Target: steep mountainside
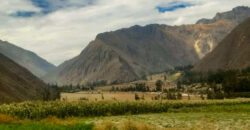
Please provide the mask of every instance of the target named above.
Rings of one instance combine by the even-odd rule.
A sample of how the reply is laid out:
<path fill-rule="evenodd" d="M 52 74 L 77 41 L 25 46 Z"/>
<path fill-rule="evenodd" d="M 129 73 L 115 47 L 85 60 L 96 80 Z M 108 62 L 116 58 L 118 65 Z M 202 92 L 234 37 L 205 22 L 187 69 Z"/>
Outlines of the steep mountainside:
<path fill-rule="evenodd" d="M 191 64 L 198 60 L 198 57 L 195 52 L 192 46 L 188 46 L 182 38 L 174 36 L 166 30 L 163 26 L 157 25 L 150 25 L 146 27 L 135 26 L 131 28 L 127 29 L 123 29 L 115 32 L 106 33 L 98 35 L 95 41 L 91 42 L 84 50 L 80 55 L 75 58 L 60 65 L 56 70 L 45 77 L 50 82 L 56 81 L 60 84 L 83 84 L 89 82 L 94 82 L 98 81 L 105 80 L 109 82 L 118 81 L 129 81 L 138 78 L 151 72 L 160 72 L 164 70 L 168 69 L 174 66 L 186 65 Z"/>
<path fill-rule="evenodd" d="M 153 24 L 142 27 L 140 26 L 134 26 L 130 28 L 117 30 L 117 31 L 103 33 L 98 35 L 95 40 L 90 43 L 87 48 L 84 49 L 80 55 L 62 64 L 54 71 L 45 76 L 44 80 L 50 83 L 56 83 L 60 85 L 79 84 L 85 84 L 89 82 L 96 82 L 104 80 L 110 83 L 116 81 L 124 82 L 139 78 L 150 73 L 159 72 L 178 66 L 193 64 L 213 50 L 217 45 L 234 27 L 238 25 L 241 20 L 236 17 L 233 20 L 226 17 L 207 24 L 200 24 L 176 26 L 170 26 Z M 238 15 L 242 15 L 241 19 L 249 17 L 250 15 L 245 13 L 245 11 L 238 11 Z M 232 10 L 246 10 L 246 8 L 247 7 L 238 7 Z M 233 13 L 231 14 L 236 15 L 237 14 Z M 231 10 L 228 14 L 230 14 Z"/>
<path fill-rule="evenodd" d="M 55 68 L 55 66 L 49 63 L 45 60 L 40 57 L 34 53 L 30 51 L 26 50 L 25 50 L 10 43 L 3 41 L 0 40 L 0 53 L 4 54 L 6 56 L 20 65 L 24 67 L 30 71 L 31 72 L 38 77 L 42 77 L 43 76 L 47 73 L 51 71 Z"/>
<path fill-rule="evenodd" d="M 201 71 L 205 72 L 210 71 L 216 71 L 220 69 L 222 70 L 237 69 L 242 69 L 250 66 L 250 18 L 245 21 L 245 22 L 241 24 L 232 31 L 215 49 L 201 60 L 201 61 L 196 64 L 194 68 L 194 71 Z"/>
<path fill-rule="evenodd" d="M 42 100 L 46 97 L 49 97 L 53 95 L 47 88 L 46 84 L 44 84 L 41 80 L 37 78 L 27 70 L 24 68 L 18 65 L 8 58 L 0 53 L 0 103 L 4 103 L 17 102 L 31 100 Z"/>

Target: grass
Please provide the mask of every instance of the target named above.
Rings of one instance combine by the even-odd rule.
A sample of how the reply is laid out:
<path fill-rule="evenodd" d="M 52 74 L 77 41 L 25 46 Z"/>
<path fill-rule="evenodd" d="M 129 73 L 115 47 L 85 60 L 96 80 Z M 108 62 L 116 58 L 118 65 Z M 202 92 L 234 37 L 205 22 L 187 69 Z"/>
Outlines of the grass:
<path fill-rule="evenodd" d="M 147 114 L 133 115 L 113 116 L 95 117 L 75 118 L 76 124 L 62 124 L 66 121 L 66 122 L 70 120 L 70 118 L 62 119 L 53 117 L 48 120 L 47 119 L 39 120 L 21 120 L 17 123 L 0 123 L 0 129 L 9 130 L 58 130 L 69 130 L 73 129 L 90 130 L 94 129 L 95 130 L 156 130 L 163 130 L 167 129 L 182 130 L 198 130 L 202 129 L 207 130 L 212 130 L 216 129 L 225 130 L 229 130 L 233 129 L 238 130 L 238 129 L 243 130 L 248 130 L 250 127 L 250 113 L 240 112 L 212 112 L 208 113 L 200 112 L 196 113 L 190 112 L 192 113 L 169 113 Z M 52 122 L 54 123 L 49 122 L 52 120 L 57 120 Z"/>
<path fill-rule="evenodd" d="M 100 117 L 93 118 L 83 119 L 86 122 L 96 122 L 97 126 L 99 124 L 103 125 L 107 119 L 108 121 L 113 123 L 117 127 L 121 126 L 120 128 L 121 130 L 124 123 L 125 122 L 130 121 L 134 123 L 138 126 L 138 124 L 141 125 L 145 124 L 151 128 L 152 129 L 173 129 L 198 130 L 203 129 L 207 130 L 209 127 L 209 130 L 220 129 L 222 130 L 227 129 L 235 129 L 246 130 L 250 128 L 250 118 L 249 113 L 234 113 L 228 112 L 214 113 L 210 112 L 212 113 L 172 113 L 150 114 L 133 115 L 123 116 Z"/>
<path fill-rule="evenodd" d="M 72 126 L 68 125 L 54 125 L 39 123 L 37 123 L 33 122 L 35 123 L 19 124 L 0 124 L 0 129 L 3 130 L 89 130 L 93 129 L 93 125 L 91 124 L 85 125 L 87 124 L 77 124 Z"/>

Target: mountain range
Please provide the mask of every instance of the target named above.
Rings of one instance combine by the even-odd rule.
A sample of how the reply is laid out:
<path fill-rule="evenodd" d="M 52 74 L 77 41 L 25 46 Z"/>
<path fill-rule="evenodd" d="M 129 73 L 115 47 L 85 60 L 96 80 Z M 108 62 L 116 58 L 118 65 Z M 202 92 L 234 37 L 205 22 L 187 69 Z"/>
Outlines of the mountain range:
<path fill-rule="evenodd" d="M 55 67 L 54 65 L 48 62 L 34 53 L 30 51 L 26 50 L 8 42 L 0 40 L 0 53 L 1 53 L 9 58 L 18 64 L 27 69 L 31 72 L 38 77 L 42 77 L 43 76 L 54 69 Z"/>
<path fill-rule="evenodd" d="M 49 83 L 55 83 L 61 85 L 71 85 L 84 84 L 105 81 L 108 83 L 119 82 L 125 82 L 141 78 L 145 75 L 152 73 L 164 71 L 168 69 L 172 69 L 177 66 L 183 66 L 193 64 L 201 59 L 215 48 L 221 40 L 225 38 L 238 24 L 242 22 L 250 16 L 250 8 L 246 7 L 237 7 L 232 10 L 224 13 L 219 13 L 212 19 L 201 19 L 195 24 L 191 25 L 171 26 L 154 24 L 145 26 L 137 26 L 99 34 L 94 41 L 90 42 L 88 46 L 76 57 L 61 64 L 53 71 L 44 76 L 44 80 Z"/>

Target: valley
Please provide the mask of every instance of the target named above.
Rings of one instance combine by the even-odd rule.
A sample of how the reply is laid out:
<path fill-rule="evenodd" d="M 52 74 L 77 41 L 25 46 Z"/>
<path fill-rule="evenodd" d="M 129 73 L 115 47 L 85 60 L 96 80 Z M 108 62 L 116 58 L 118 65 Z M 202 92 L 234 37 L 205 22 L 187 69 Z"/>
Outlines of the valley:
<path fill-rule="evenodd" d="M 90 33 L 95 34 L 95 38 L 85 47 L 75 44 L 79 39 L 70 39 L 70 43 L 64 43 L 68 40 L 65 34 L 71 37 L 80 34 L 72 33 L 73 30 L 81 31 L 82 40 L 85 40 L 85 31 L 74 24 L 62 32 L 63 27 L 55 28 L 77 18 L 72 16 L 66 21 L 61 20 L 51 25 L 49 31 L 45 31 L 47 21 L 52 22 L 54 18 L 61 19 L 66 15 L 79 13 L 72 13 L 82 2 L 70 3 L 66 0 L 52 1 L 30 1 L 35 11 L 28 12 L 19 11 L 15 14 L 9 14 L 12 19 L 21 17 L 18 22 L 23 23 L 27 19 L 32 20 L 29 24 L 44 17 L 42 23 L 36 23 L 34 32 L 45 32 L 53 35 L 34 37 L 30 40 L 25 38 L 21 42 L 20 47 L 7 41 L 0 40 L 0 130 L 136 130 L 250 130 L 250 23 L 250 8 L 246 6 L 238 6 L 224 12 L 218 12 L 209 19 L 203 18 L 192 24 L 169 25 L 156 22 L 152 24 L 134 25 L 129 27 L 98 33 L 88 28 Z M 44 54 L 53 48 L 57 48 L 56 52 L 50 52 L 50 58 L 58 57 L 59 52 L 64 54 L 60 58 L 75 56 L 56 66 L 41 57 L 37 53 L 24 49 L 24 40 L 31 49 L 46 46 L 40 54 Z M 172 7 L 154 7 L 154 12 L 156 10 L 164 16 L 172 11 L 181 11 L 181 9 L 195 9 L 195 5 L 185 3 L 174 2 L 169 5 L 180 4 Z M 86 2 L 86 6 L 91 6 L 84 11 L 79 9 L 80 14 L 85 14 L 95 6 L 95 2 Z M 23 34 L 33 29 L 31 27 L 27 29 L 18 29 Z M 28 43 L 34 41 L 42 44 L 35 47 Z M 59 37 L 60 48 L 53 43 Z M 119 22 L 110 20 L 110 24 L 116 26 Z M 105 6 L 100 13 L 113 7 Z M 76 46 L 82 50 L 80 54 L 74 49 Z M 64 13 L 60 15 L 61 8 L 67 8 Z M 111 17 L 113 13 L 107 13 L 104 17 Z M 96 23 L 91 17 L 87 17 L 91 22 Z M 11 38 L 12 42 L 21 37 Z M 120 10 L 127 6 L 119 6 Z M 178 21 L 183 21 L 179 16 Z M 106 28 L 107 24 L 101 23 Z M 54 13 L 59 15 L 52 17 Z M 124 19 L 118 20 L 124 23 Z M 51 43 L 45 42 L 51 39 Z M 0 19 L 2 14 L 0 9 Z"/>

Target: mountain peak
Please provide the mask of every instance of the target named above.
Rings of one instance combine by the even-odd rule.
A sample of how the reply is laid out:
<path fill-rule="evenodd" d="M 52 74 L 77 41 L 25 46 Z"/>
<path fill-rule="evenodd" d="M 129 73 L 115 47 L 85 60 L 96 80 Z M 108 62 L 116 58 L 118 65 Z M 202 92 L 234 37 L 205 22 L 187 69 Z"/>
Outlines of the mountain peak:
<path fill-rule="evenodd" d="M 249 17 L 250 17 L 250 8 L 246 6 L 239 6 L 234 8 L 230 11 L 229 11 L 222 13 L 218 13 L 211 19 L 204 19 L 206 18 L 198 20 L 196 24 L 209 24 L 222 20 L 232 20 L 238 24 L 242 22 Z"/>

